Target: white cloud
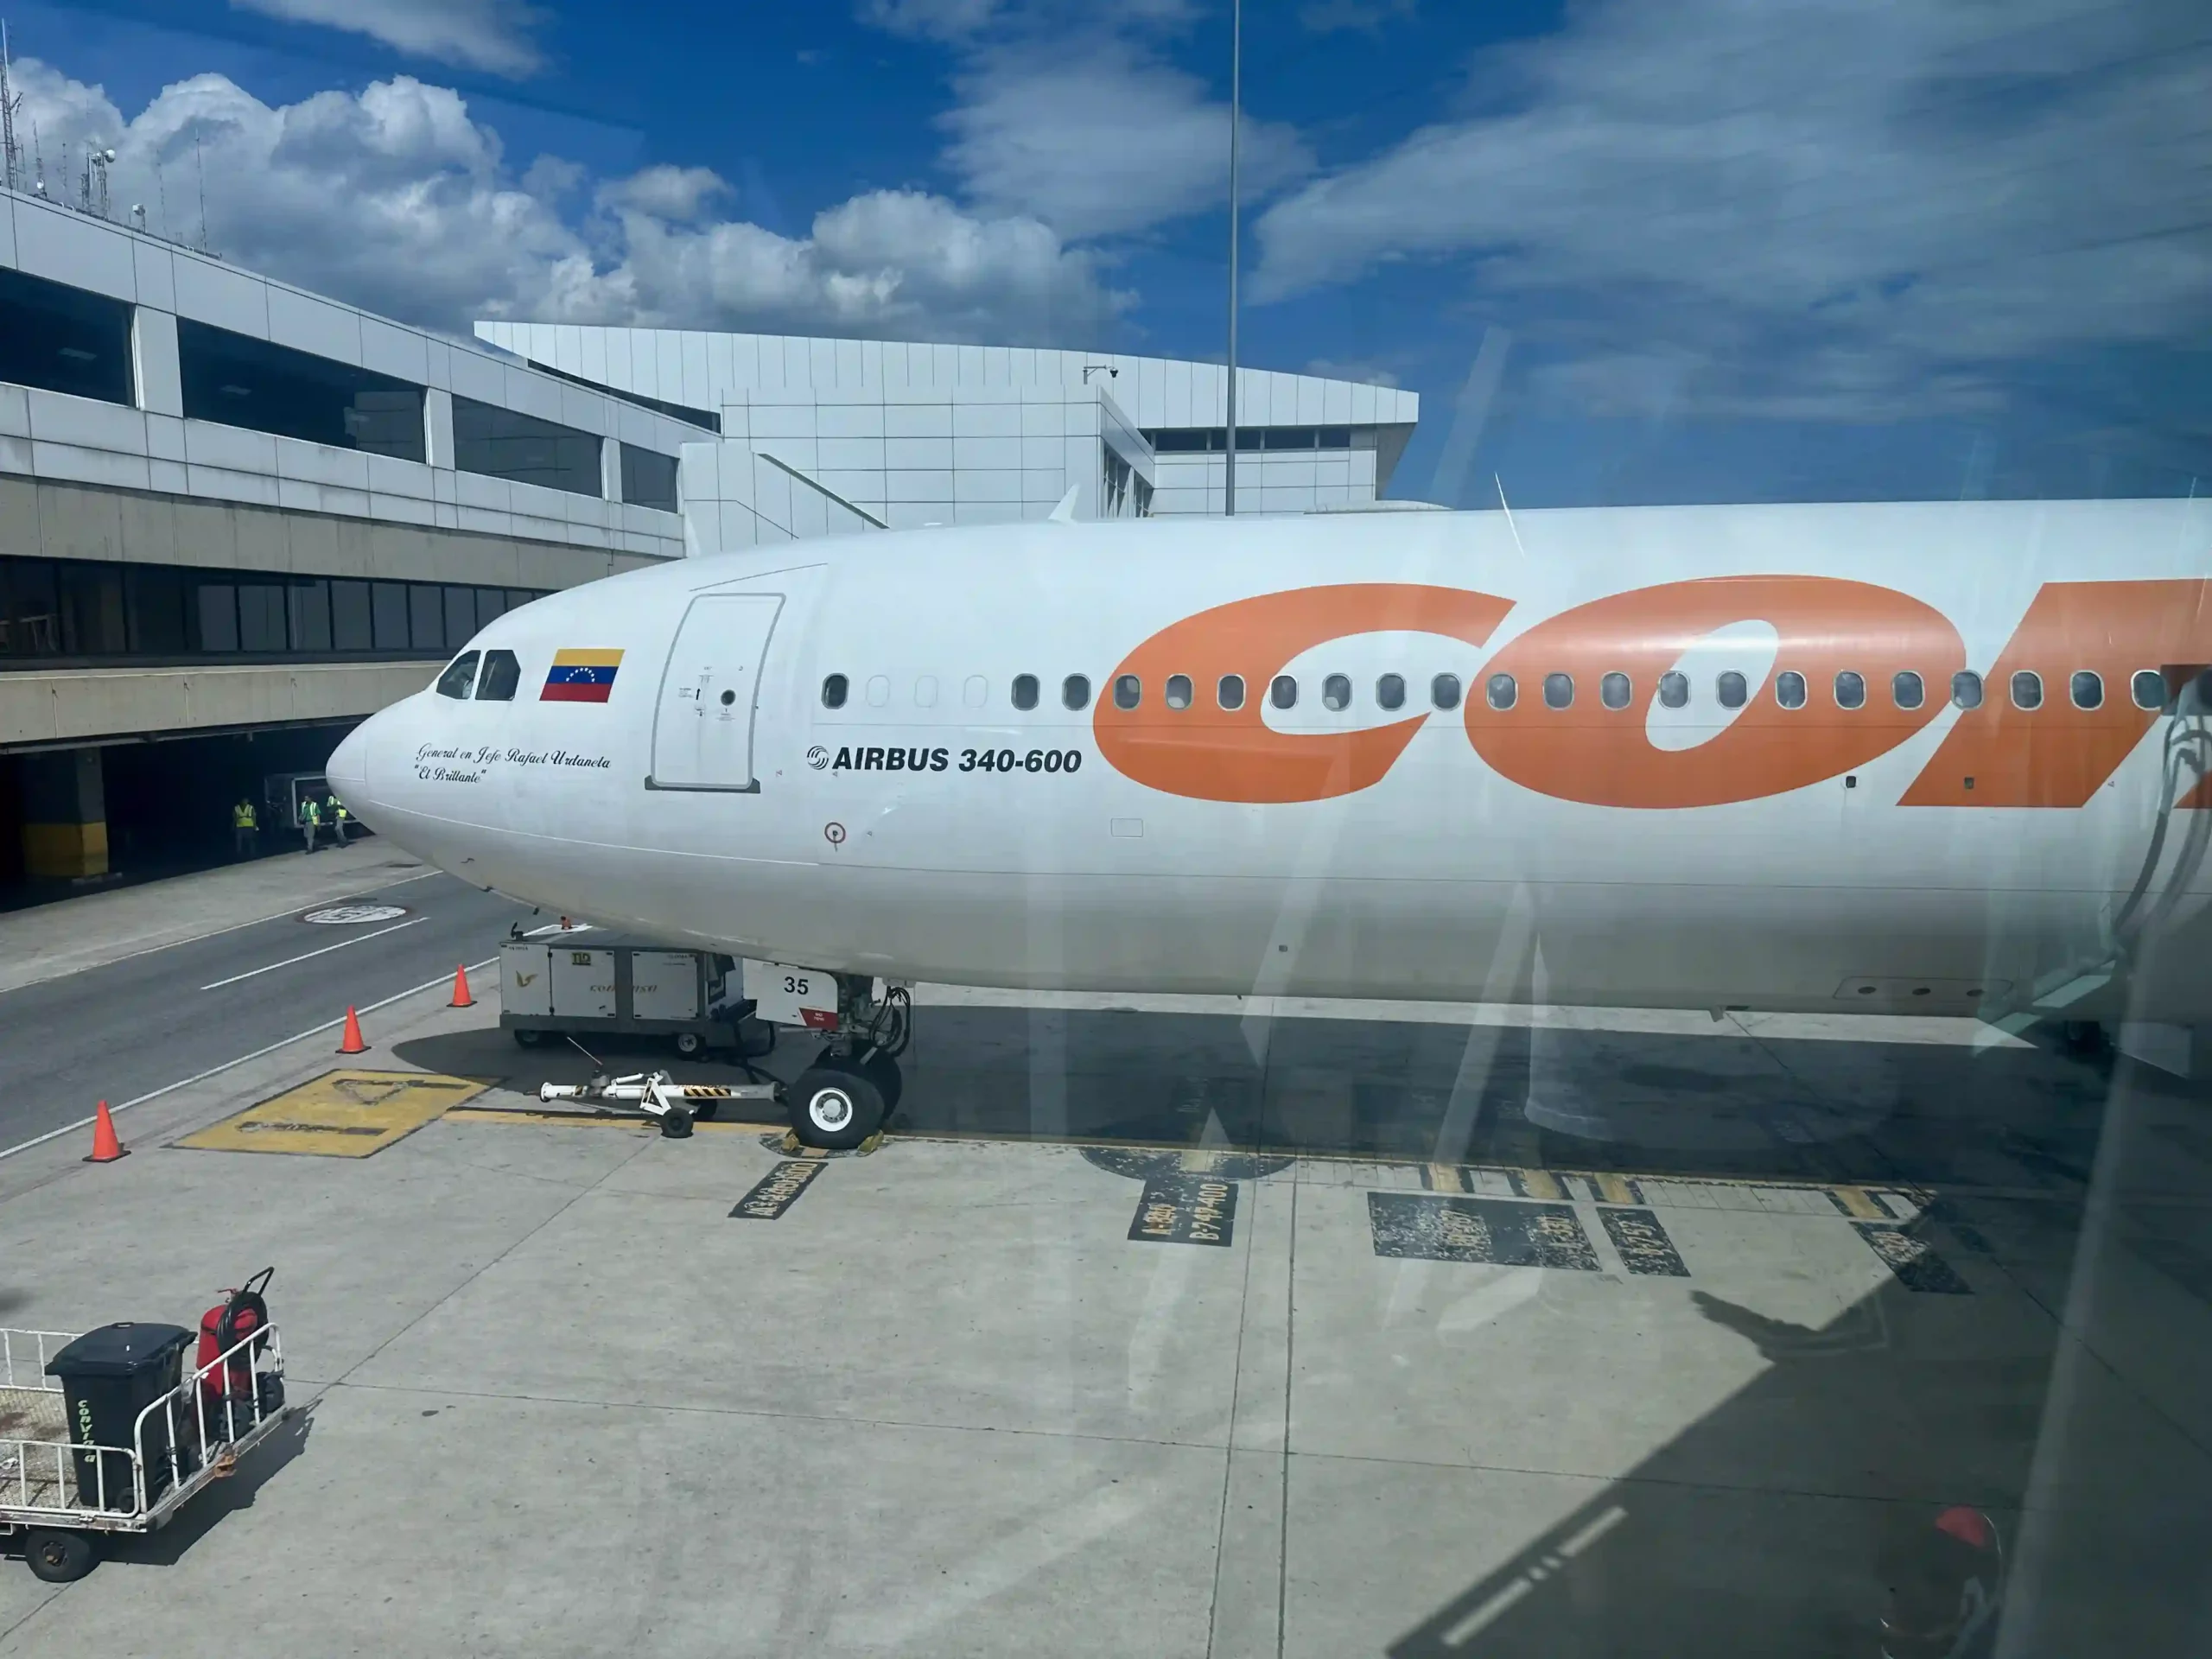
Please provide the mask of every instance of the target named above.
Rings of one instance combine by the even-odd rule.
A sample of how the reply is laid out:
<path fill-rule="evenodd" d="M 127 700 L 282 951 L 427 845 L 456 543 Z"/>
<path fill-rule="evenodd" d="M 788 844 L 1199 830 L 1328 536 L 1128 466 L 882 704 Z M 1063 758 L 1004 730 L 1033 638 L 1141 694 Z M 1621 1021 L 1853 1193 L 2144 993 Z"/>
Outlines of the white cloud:
<path fill-rule="evenodd" d="M 2212 321 L 2212 233 L 2202 207 L 2212 168 L 2212 73 L 2193 0 L 2151 0 L 2117 9 L 2096 0 L 1945 0 L 1871 8 L 1855 0 L 1695 0 L 1659 10 L 1614 2 L 1570 14 L 1562 33 L 1496 54 L 1480 67 L 1471 114 L 1420 130 L 1383 155 L 1297 190 L 1261 218 L 1255 297 L 1281 297 L 1407 259 L 1464 260 L 1482 299 L 1567 353 L 1538 388 L 1599 408 L 1874 416 L 1986 406 L 2000 365 L 2107 345 L 2201 341 Z"/>
<path fill-rule="evenodd" d="M 1307 361 L 1304 372 L 1313 377 L 1380 386 L 1396 387 L 1402 383 L 1396 372 L 1380 364 L 1366 360 L 1342 360 L 1318 358 Z"/>
<path fill-rule="evenodd" d="M 1133 299 L 1103 286 L 1096 261 L 1032 218 L 969 213 L 939 198 L 913 192 L 874 192 L 824 211 L 803 238 L 709 215 L 728 187 L 707 168 L 652 168 L 623 179 L 594 181 L 575 163 L 541 156 L 518 174 L 493 129 L 474 120 L 458 92 L 404 77 L 270 108 L 219 74 L 171 85 L 127 121 L 100 89 L 72 80 L 34 60 L 17 64 L 21 132 L 35 123 L 54 192 L 88 144 L 113 145 L 116 216 L 131 201 L 147 203 L 154 228 L 188 240 L 196 237 L 199 179 L 205 174 L 209 243 L 232 262 L 396 316 L 463 334 L 476 316 L 497 316 L 1077 345 L 1096 340 Z M 563 204 L 575 196 L 596 205 L 581 218 L 563 217 Z"/>
<path fill-rule="evenodd" d="M 289 21 L 315 24 L 367 35 L 406 54 L 514 78 L 531 76 L 543 67 L 543 58 L 530 32 L 547 14 L 523 0 L 231 0 L 232 7 Z"/>
<path fill-rule="evenodd" d="M 1002 212 L 1033 213 L 1073 238 L 1128 232 L 1225 204 L 1228 192 L 1228 106 L 1210 99 L 1203 81 L 1125 47 L 1105 42 L 1077 54 L 991 54 L 955 81 L 962 102 L 940 122 L 953 137 L 944 159 L 976 199 Z M 1248 202 L 1311 169 L 1313 158 L 1289 125 L 1255 121 L 1248 113 L 1241 133 L 1241 182 Z"/>

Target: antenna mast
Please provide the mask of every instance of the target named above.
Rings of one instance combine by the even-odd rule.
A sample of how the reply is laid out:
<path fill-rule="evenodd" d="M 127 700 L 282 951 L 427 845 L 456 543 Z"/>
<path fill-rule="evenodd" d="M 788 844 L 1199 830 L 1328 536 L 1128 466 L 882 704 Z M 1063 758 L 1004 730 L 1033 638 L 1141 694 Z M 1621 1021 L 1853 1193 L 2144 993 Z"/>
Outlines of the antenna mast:
<path fill-rule="evenodd" d="M 4 146 L 5 186 L 11 190 L 20 188 L 21 158 L 15 128 L 15 117 L 22 98 L 12 89 L 11 56 L 6 22 L 0 19 L 0 144 Z"/>

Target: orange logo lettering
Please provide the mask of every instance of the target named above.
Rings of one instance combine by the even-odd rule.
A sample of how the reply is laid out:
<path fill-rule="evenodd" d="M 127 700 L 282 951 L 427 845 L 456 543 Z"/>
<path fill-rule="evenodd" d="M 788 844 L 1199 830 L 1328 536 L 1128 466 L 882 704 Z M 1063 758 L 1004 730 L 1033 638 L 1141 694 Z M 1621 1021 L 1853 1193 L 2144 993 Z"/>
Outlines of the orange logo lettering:
<path fill-rule="evenodd" d="M 1721 577 L 1676 582 L 1614 594 L 1553 616 L 1503 647 L 1485 671 L 1514 677 L 1513 706 L 1496 709 L 1479 684 L 1466 702 L 1467 734 L 1482 758 L 1503 777 L 1548 796 L 1598 805 L 1652 809 L 1701 807 L 1772 796 L 1833 778 L 1880 755 L 1922 728 L 1942 708 L 1952 673 L 1964 665 L 1964 645 L 1951 622 L 1926 604 L 1885 588 L 1839 578 L 1781 575 Z M 1738 709 L 1724 707 L 1713 636 L 1723 630 L 1753 641 L 1734 651 L 1745 662 Z M 1679 714 L 1659 702 L 1660 677 L 1680 666 L 1688 682 Z M 1571 702 L 1550 707 L 1544 694 L 1548 676 L 1571 676 Z M 1605 706 L 1605 676 L 1628 677 L 1621 707 Z"/>
<path fill-rule="evenodd" d="M 1989 674 L 1980 706 L 1965 711 L 1900 801 L 1905 806 L 2081 807 L 2135 747 L 2158 714 L 2136 706 L 2130 686 L 2134 672 L 2187 662 L 2203 663 L 2212 652 L 2212 582 L 2182 580 L 2050 583 L 2042 586 Z M 2073 681 L 2077 672 L 2095 675 L 2094 707 L 2078 707 Z M 2013 683 L 2018 674 L 2037 707 L 2022 708 Z"/>
<path fill-rule="evenodd" d="M 1188 798 L 1249 804 L 1314 801 L 1363 790 L 1382 778 L 1421 726 L 1426 712 L 1382 726 L 1341 734 L 1287 734 L 1268 728 L 1262 710 L 1270 680 L 1300 652 L 1333 639 L 1381 631 L 1420 631 L 1483 645 L 1511 607 L 1511 601 L 1468 590 L 1411 584 L 1361 583 L 1306 588 L 1261 595 L 1214 607 L 1162 629 L 1129 652 L 1098 698 L 1093 726 L 1102 758 L 1134 781 Z M 1179 673 L 1194 682 L 1190 707 L 1170 709 L 1164 696 L 1169 677 Z M 1217 707 L 1217 680 L 1230 674 L 1243 677 L 1245 691 L 1240 709 Z M 1136 709 L 1117 707 L 1114 683 L 1135 676 L 1142 689 Z"/>

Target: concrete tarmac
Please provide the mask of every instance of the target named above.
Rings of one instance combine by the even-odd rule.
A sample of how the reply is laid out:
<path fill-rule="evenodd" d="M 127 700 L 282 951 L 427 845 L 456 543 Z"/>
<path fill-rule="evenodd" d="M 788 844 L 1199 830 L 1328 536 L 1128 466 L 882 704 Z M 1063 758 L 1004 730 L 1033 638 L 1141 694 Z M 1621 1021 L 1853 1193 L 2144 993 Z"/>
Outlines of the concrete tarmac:
<path fill-rule="evenodd" d="M 251 1643 L 283 1653 L 1036 1655 L 1874 1654 L 1887 1591 L 1943 1507 L 1972 1506 L 1997 1525 L 2008 1563 L 2003 1653 L 2198 1652 L 2212 1427 L 2201 1379 L 2212 1349 L 2212 1150 L 2201 1096 L 2127 1066 L 2092 1066 L 2032 1047 L 1584 1025 L 1565 1039 L 1459 1016 L 925 1001 L 895 1131 L 870 1155 L 793 1161 L 759 1125 L 705 1124 L 688 1141 L 529 1115 L 530 1089 L 582 1063 L 506 1040 L 488 971 L 467 1012 L 432 988 L 380 1011 L 362 1067 L 488 1080 L 487 1091 L 365 1159 L 189 1150 L 179 1139 L 336 1066 L 330 1033 L 274 1050 L 134 1109 L 123 1163 L 90 1167 L 59 1141 L 0 1161 L 6 1324 L 70 1330 L 121 1317 L 191 1321 L 219 1288 L 268 1261 L 301 1421 L 175 1525 L 62 1589 L 0 1564 L 0 1655 L 224 1654 Z M 1605 1142 L 1544 1127 L 1571 1104 L 1611 1113 Z"/>

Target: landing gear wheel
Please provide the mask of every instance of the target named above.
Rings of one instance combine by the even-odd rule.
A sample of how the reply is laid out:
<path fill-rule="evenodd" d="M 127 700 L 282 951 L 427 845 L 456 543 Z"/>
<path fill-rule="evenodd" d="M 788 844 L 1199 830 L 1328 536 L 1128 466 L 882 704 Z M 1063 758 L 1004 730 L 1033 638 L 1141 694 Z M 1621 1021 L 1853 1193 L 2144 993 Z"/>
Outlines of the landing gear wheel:
<path fill-rule="evenodd" d="M 886 1120 L 896 1110 L 903 1092 L 903 1075 L 895 1059 L 887 1053 L 877 1052 L 860 1064 L 860 1068 L 875 1084 L 884 1101 Z"/>
<path fill-rule="evenodd" d="M 512 1032 L 514 1041 L 523 1048 L 533 1048 L 538 1046 L 545 1034 L 538 1030 L 515 1027 Z"/>
<path fill-rule="evenodd" d="M 687 1058 L 697 1058 L 706 1051 L 706 1040 L 698 1032 L 686 1031 L 676 1034 L 674 1040 L 675 1050 L 679 1056 Z"/>
<path fill-rule="evenodd" d="M 83 1533 L 34 1528 L 26 1534 L 26 1561 L 35 1578 L 48 1583 L 68 1583 L 84 1578 L 98 1561 L 98 1552 L 95 1539 Z"/>
<path fill-rule="evenodd" d="M 849 1065 L 817 1065 L 803 1073 L 789 1090 L 791 1122 L 794 1133 L 802 1144 L 830 1150 L 848 1150 L 857 1147 L 880 1128 L 887 1113 L 882 1092 L 874 1077 Z"/>

